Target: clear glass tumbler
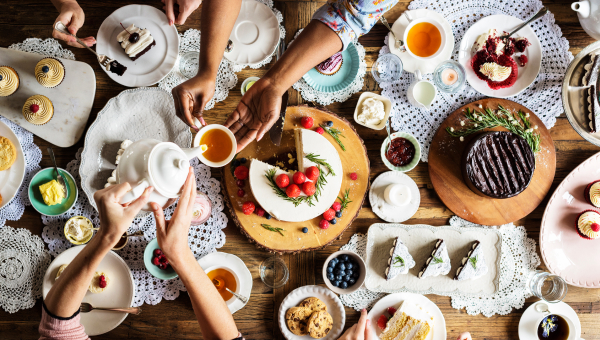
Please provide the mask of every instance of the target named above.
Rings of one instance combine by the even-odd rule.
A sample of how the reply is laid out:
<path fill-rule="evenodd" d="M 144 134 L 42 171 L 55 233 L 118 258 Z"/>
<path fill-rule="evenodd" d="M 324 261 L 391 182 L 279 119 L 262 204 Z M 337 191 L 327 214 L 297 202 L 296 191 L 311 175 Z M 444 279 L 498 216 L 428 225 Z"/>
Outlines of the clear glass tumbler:
<path fill-rule="evenodd" d="M 289 278 L 289 271 L 284 261 L 278 256 L 274 255 L 264 260 L 260 265 L 259 270 L 261 279 L 265 285 L 271 288 L 279 288 L 286 284 Z"/>
<path fill-rule="evenodd" d="M 439 64 L 436 68 L 433 73 L 433 79 L 436 86 L 439 90 L 444 92 L 451 93 L 456 93 L 462 89 L 466 81 L 466 72 L 463 66 L 456 62 L 452 60 L 448 60 Z"/>
<path fill-rule="evenodd" d="M 189 51 L 180 56 L 179 69 L 182 75 L 188 79 L 193 78 L 198 73 L 199 65 L 199 51 Z"/>
<path fill-rule="evenodd" d="M 559 276 L 539 270 L 537 270 L 531 277 L 528 282 L 527 286 L 533 295 L 549 303 L 556 303 L 562 301 L 567 294 L 568 288 L 566 282 Z"/>
<path fill-rule="evenodd" d="M 403 71 L 403 64 L 400 58 L 394 54 L 389 53 L 379 56 L 372 66 L 371 71 L 372 76 L 378 83 L 385 82 L 394 82 L 400 79 L 401 75 Z"/>

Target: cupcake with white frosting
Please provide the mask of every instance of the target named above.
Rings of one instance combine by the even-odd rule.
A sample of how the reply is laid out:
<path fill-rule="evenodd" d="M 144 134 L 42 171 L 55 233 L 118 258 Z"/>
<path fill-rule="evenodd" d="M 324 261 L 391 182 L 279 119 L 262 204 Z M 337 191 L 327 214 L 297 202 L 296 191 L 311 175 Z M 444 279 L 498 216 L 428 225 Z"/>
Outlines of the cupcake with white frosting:
<path fill-rule="evenodd" d="M 592 182 L 585 187 L 584 193 L 585 199 L 587 202 L 595 207 L 600 208 L 600 180 L 595 180 L 597 181 Z"/>
<path fill-rule="evenodd" d="M 54 113 L 54 108 L 52 102 L 46 97 L 42 95 L 34 95 L 27 99 L 23 107 L 22 112 L 25 119 L 30 123 L 36 125 L 43 125 L 47 123 L 53 117 Z"/>
<path fill-rule="evenodd" d="M 579 215 L 576 221 L 576 228 L 578 233 L 581 238 L 588 240 L 594 240 L 600 237 L 600 213 L 595 210 L 586 210 Z"/>

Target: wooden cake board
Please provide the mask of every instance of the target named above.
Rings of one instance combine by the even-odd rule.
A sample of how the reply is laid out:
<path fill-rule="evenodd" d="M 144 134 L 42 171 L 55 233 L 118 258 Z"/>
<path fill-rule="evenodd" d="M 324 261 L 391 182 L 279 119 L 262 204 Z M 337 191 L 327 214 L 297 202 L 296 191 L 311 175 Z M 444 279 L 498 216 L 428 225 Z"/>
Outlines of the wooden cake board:
<path fill-rule="evenodd" d="M 346 149 L 344 152 L 336 141 L 327 133 L 323 134 L 332 144 L 338 152 L 343 166 L 343 180 L 338 197 L 342 195 L 346 189 L 350 189 L 349 197 L 352 202 L 348 205 L 341 218 L 337 218 L 337 224 L 330 224 L 329 229 L 321 229 L 319 225 L 322 215 L 310 220 L 302 222 L 287 222 L 279 221 L 274 218 L 267 219 L 256 214 L 246 215 L 242 212 L 242 206 L 244 202 L 251 201 L 257 204 L 247 180 L 244 189 L 246 193 L 244 197 L 237 197 L 238 188 L 230 164 L 222 168 L 223 192 L 234 222 L 247 237 L 260 248 L 271 252 L 284 253 L 295 253 L 320 249 L 328 245 L 341 236 L 346 229 L 358 215 L 369 188 L 369 177 L 370 167 L 366 149 L 362 140 L 348 121 L 323 108 L 304 106 L 289 106 L 287 110 L 281 145 L 278 147 L 273 144 L 267 134 L 260 142 L 254 141 L 238 154 L 237 159 L 244 158 L 248 160 L 245 165 L 248 166 L 252 158 L 264 161 L 271 159 L 275 155 L 290 153 L 295 158 L 295 150 L 294 129 L 303 128 L 300 123 L 301 117 L 308 116 L 313 117 L 314 123 L 313 130 L 321 124 L 327 121 L 333 121 L 333 127 L 341 130 L 345 138 L 340 137 Z M 260 224 L 267 224 L 274 228 L 282 228 L 284 236 L 278 233 L 264 229 Z M 354 181 L 349 177 L 352 172 L 357 172 L 358 179 Z M 310 231 L 306 234 L 301 231 L 305 226 Z"/>
<path fill-rule="evenodd" d="M 484 225 L 501 225 L 513 222 L 526 216 L 534 210 L 542 201 L 549 191 L 554 178 L 556 166 L 556 159 L 555 148 L 549 132 L 542 121 L 529 109 L 515 102 L 504 99 L 489 98 L 480 100 L 466 105 L 453 112 L 441 125 L 433 138 L 429 153 L 429 174 L 435 191 L 446 206 L 458 216 L 471 222 Z M 530 114 L 529 118 L 533 126 L 537 125 L 541 138 L 541 151 L 536 154 L 536 166 L 532 180 L 528 188 L 518 195 L 507 199 L 495 199 L 478 195 L 471 191 L 464 182 L 461 169 L 461 159 L 463 151 L 471 139 L 475 138 L 479 133 L 466 136 L 462 142 L 457 137 L 453 137 L 446 131 L 446 127 L 461 128 L 460 121 L 465 120 L 464 111 L 468 108 L 481 111 L 486 108 L 497 110 L 498 104 L 515 113 L 519 110 Z M 483 131 L 490 131 L 494 130 L 507 131 L 503 127 Z M 484 109 L 478 108 L 480 103 Z"/>

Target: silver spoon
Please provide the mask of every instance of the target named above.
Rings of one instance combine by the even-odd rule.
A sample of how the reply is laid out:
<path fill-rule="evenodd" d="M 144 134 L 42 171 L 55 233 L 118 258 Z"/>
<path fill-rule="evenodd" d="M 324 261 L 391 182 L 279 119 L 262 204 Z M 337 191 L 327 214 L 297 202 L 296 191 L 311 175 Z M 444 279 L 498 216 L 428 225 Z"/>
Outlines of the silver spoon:
<path fill-rule="evenodd" d="M 389 118 L 386 122 L 386 129 L 388 136 L 388 138 L 390 142 L 387 147 L 386 153 L 387 153 L 387 149 L 388 151 L 391 143 L 392 138 L 391 140 L 391 138 L 389 122 Z"/>
<path fill-rule="evenodd" d="M 395 41 L 395 47 L 402 47 L 404 44 L 404 42 L 396 37 L 395 33 L 392 30 L 389 24 L 383 15 L 381 17 L 380 15 L 380 20 L 387 29 L 391 32 L 393 37 Z"/>
<path fill-rule="evenodd" d="M 141 308 L 137 307 L 115 308 L 105 308 L 93 307 L 91 304 L 82 302 L 80 306 L 80 312 L 83 313 L 87 313 L 93 310 L 101 310 L 108 311 L 123 312 L 137 315 L 141 313 Z"/>
<path fill-rule="evenodd" d="M 105 67 L 110 63 L 111 59 L 109 58 L 105 55 L 96 53 L 97 52 L 93 50 L 83 42 L 76 36 L 70 33 L 65 25 L 60 21 L 58 21 L 53 28 L 60 32 L 64 34 L 66 34 L 75 38 L 79 44 L 83 46 L 96 55 L 98 60 L 101 65 Z"/>
<path fill-rule="evenodd" d="M 226 286 L 226 290 L 230 293 L 234 295 L 234 296 L 245 304 L 248 302 L 248 298 L 244 296 L 232 291 L 228 288 Z"/>
<path fill-rule="evenodd" d="M 57 181 L 61 187 L 65 198 L 67 197 L 67 191 L 64 178 L 63 178 L 58 169 L 53 151 L 51 147 L 48 147 L 47 149 L 54 166 L 55 170 L 57 174 Z"/>
<path fill-rule="evenodd" d="M 548 306 L 546 303 L 545 303 L 540 302 L 535 305 L 535 310 L 540 313 L 550 313 Z"/>
<path fill-rule="evenodd" d="M 525 22 L 507 35 L 499 37 L 502 39 L 507 39 L 514 34 L 530 23 L 547 14 L 548 10 L 546 7 L 542 7 L 534 16 Z"/>

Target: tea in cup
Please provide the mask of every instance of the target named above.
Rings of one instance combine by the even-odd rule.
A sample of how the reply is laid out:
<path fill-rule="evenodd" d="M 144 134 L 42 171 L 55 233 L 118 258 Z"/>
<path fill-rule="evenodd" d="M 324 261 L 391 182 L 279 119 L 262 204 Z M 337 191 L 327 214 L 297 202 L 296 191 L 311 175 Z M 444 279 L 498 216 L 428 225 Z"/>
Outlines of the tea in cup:
<path fill-rule="evenodd" d="M 227 128 L 219 124 L 211 124 L 202 128 L 196 135 L 193 142 L 194 148 L 205 144 L 206 150 L 197 157 L 202 163 L 212 167 L 222 167 L 229 163 L 235 155 L 237 146 L 237 142 L 234 134 Z"/>
<path fill-rule="evenodd" d="M 235 296 L 226 290 L 226 288 L 234 292 L 238 293 L 238 287 L 240 286 L 238 277 L 234 271 L 226 267 L 220 266 L 212 267 L 206 270 L 207 275 L 212 282 L 224 301 L 228 304 L 232 303 L 236 299 L 231 299 Z"/>
<path fill-rule="evenodd" d="M 572 321 L 566 316 L 559 314 L 547 314 L 540 318 L 538 323 L 536 333 L 539 340 L 576 340 L 575 332 L 575 328 Z"/>
<path fill-rule="evenodd" d="M 434 84 L 431 82 L 422 78 L 421 72 L 417 69 L 414 73 L 417 80 L 411 84 L 408 89 L 407 93 L 408 101 L 413 105 L 422 108 L 429 109 L 431 106 L 437 94 L 437 90 Z"/>
<path fill-rule="evenodd" d="M 416 58 L 429 59 L 436 57 L 441 53 L 446 42 L 446 31 L 436 19 L 428 17 L 423 17 L 412 20 L 410 15 L 406 14 L 410 23 L 405 30 L 403 40 L 405 44 L 406 51 Z"/>

